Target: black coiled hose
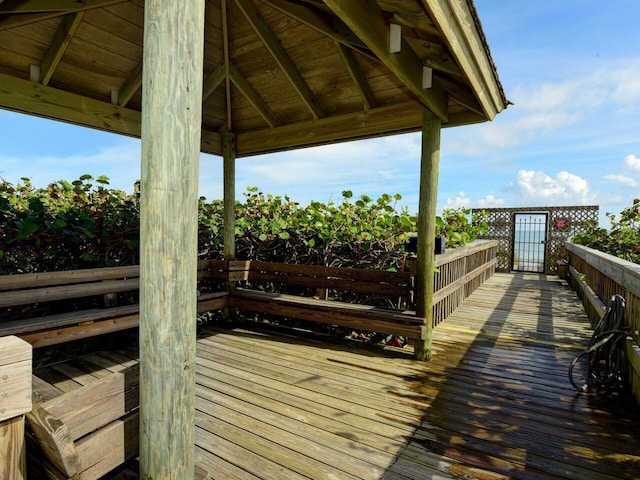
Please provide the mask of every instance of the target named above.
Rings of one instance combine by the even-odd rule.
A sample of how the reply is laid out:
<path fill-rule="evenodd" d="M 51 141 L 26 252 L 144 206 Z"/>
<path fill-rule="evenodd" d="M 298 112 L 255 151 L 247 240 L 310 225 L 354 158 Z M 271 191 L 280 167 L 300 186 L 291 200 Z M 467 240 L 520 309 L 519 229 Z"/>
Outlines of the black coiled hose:
<path fill-rule="evenodd" d="M 592 391 L 594 387 L 612 389 L 623 389 L 625 385 L 625 369 L 624 344 L 627 333 L 623 325 L 625 302 L 623 297 L 617 294 L 612 296 L 608 304 L 604 315 L 597 325 L 587 349 L 579 354 L 572 362 L 569 368 L 569 379 L 573 387 L 579 392 L 587 392 Z M 574 371 L 578 365 L 584 370 L 584 375 L 579 376 L 580 380 L 576 381 Z"/>

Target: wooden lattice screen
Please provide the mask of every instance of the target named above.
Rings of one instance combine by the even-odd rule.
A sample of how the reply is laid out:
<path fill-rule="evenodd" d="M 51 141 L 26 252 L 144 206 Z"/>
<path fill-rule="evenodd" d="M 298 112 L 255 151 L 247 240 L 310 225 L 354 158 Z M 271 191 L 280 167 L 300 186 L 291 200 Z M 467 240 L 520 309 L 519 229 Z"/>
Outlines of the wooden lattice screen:
<path fill-rule="evenodd" d="M 598 222 L 599 206 L 564 206 L 561 207 L 494 208 L 474 209 L 473 213 L 484 211 L 489 214 L 487 221 L 490 229 L 481 238 L 485 239 L 498 240 L 497 264 L 496 271 L 509 272 L 512 267 L 515 213 L 548 213 L 547 237 L 545 255 L 546 260 L 545 267 L 545 273 L 554 275 L 557 271 L 557 261 L 565 258 L 564 242 L 576 233 L 582 230 L 587 221 Z"/>

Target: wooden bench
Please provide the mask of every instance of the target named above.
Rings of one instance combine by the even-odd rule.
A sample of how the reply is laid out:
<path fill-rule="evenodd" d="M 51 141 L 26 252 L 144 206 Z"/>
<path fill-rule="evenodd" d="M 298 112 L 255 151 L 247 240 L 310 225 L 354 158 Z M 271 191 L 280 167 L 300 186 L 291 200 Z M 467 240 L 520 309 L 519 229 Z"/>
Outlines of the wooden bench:
<path fill-rule="evenodd" d="M 228 306 L 250 311 L 342 326 L 350 328 L 402 336 L 414 339 L 425 339 L 424 319 L 416 316 L 415 311 L 394 309 L 327 299 L 330 293 L 352 292 L 390 300 L 389 304 L 402 304 L 406 307 L 412 305 L 414 275 L 409 272 L 393 272 L 367 269 L 345 268 L 252 261 L 236 261 L 229 264 L 230 277 L 248 288 L 235 288 L 229 293 Z M 306 288 L 317 294 L 313 298 L 277 292 L 290 286 Z"/>
<path fill-rule="evenodd" d="M 139 320 L 139 306 L 137 302 L 123 305 L 117 305 L 117 294 L 128 292 L 136 299 L 139 286 L 139 266 L 116 267 L 0 276 L 0 336 L 15 335 L 30 343 L 35 348 L 66 342 L 137 327 Z M 83 308 L 73 311 L 38 316 L 26 319 L 16 319 L 7 321 L 3 318 L 11 307 L 48 304 L 63 301 L 69 304 L 78 300 L 100 295 L 101 307 Z M 198 297 L 198 311 L 203 312 L 223 308 L 226 304 L 227 291 L 204 293 Z M 198 267 L 198 279 L 214 279 L 222 275 L 219 268 L 212 272 L 210 261 L 200 261 Z"/>
<path fill-rule="evenodd" d="M 415 338 L 424 338 L 424 321 L 412 312 L 351 303 L 328 299 L 343 291 L 389 299 L 394 304 L 412 305 L 413 277 L 409 272 L 389 272 L 361 269 L 282 264 L 252 261 L 200 261 L 198 267 L 198 279 L 204 282 L 218 282 L 218 287 L 236 283 L 237 288 L 198 295 L 198 311 L 203 312 L 230 307 L 273 315 L 277 315 Z M 103 371 L 100 378 L 73 389 L 59 388 L 34 374 L 34 408 L 27 416 L 27 425 L 31 432 L 27 452 L 36 478 L 95 480 L 138 454 L 138 371 L 137 362 L 109 372 Z M 0 313 L 14 312 L 25 306 L 53 306 L 64 309 L 72 307 L 49 302 L 73 303 L 92 297 L 89 308 L 51 314 L 40 314 L 33 318 L 0 321 L 0 336 L 17 335 L 36 348 L 136 327 L 139 320 L 139 303 L 118 305 L 115 297 L 125 295 L 135 302 L 139 287 L 139 266 L 96 269 L 0 276 Z M 316 298 L 277 292 L 288 288 L 302 289 Z"/>
<path fill-rule="evenodd" d="M 413 276 L 410 272 L 391 272 L 368 269 L 344 268 L 251 261 L 226 261 L 206 260 L 198 263 L 198 278 L 202 281 L 219 281 L 221 286 L 235 282 L 240 288 L 204 293 L 198 297 L 198 313 L 230 307 L 261 313 L 282 316 L 424 340 L 425 329 L 422 318 L 417 317 L 414 312 L 328 299 L 344 292 L 389 299 L 389 303 L 412 306 Z M 139 303 L 119 305 L 114 300 L 115 295 L 127 292 L 136 299 L 139 286 L 139 265 L 93 269 L 0 276 L 0 320 L 0 336 L 17 335 L 36 348 L 137 327 L 139 320 Z M 8 308 L 62 301 L 69 302 L 98 295 L 103 306 L 7 321 L 1 316 Z M 305 289 L 316 297 L 281 293 L 292 286 L 298 290 Z"/>
<path fill-rule="evenodd" d="M 29 478 L 96 480 L 126 461 L 138 456 L 139 398 L 139 374 L 137 356 L 134 351 L 131 355 L 117 359 L 91 354 L 76 359 L 71 363 L 63 363 L 36 369 L 32 378 L 33 398 L 33 410 L 27 414 L 28 444 L 27 450 Z M 81 363 L 83 370 L 77 368 Z"/>

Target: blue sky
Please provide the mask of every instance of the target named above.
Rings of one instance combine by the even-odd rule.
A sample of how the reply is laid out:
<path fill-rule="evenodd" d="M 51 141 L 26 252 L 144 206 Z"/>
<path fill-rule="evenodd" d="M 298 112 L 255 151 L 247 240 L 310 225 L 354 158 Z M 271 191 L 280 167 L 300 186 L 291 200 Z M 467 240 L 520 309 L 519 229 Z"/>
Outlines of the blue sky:
<path fill-rule="evenodd" d="M 600 205 L 602 224 L 606 226 L 605 212 L 618 213 L 640 195 L 640 36 L 638 32 L 640 1 L 553 0 L 475 0 L 476 5 L 507 97 L 514 103 L 491 123 L 443 130 L 438 201 L 439 209 L 450 207 Z M 343 189 L 375 197 L 385 193 L 400 193 L 411 212 L 417 211 L 420 134 L 413 134 L 347 143 L 237 160 L 237 198 L 249 186 L 257 186 L 266 193 L 286 195 L 299 202 L 340 200 Z M 140 172 L 140 146 L 137 140 L 0 110 L 0 177 L 15 184 L 22 177 L 29 177 L 37 187 L 62 179 L 73 180 L 84 174 L 109 176 L 112 187 L 130 191 Z M 200 171 L 200 194 L 210 199 L 222 197 L 222 159 L 203 154 Z"/>

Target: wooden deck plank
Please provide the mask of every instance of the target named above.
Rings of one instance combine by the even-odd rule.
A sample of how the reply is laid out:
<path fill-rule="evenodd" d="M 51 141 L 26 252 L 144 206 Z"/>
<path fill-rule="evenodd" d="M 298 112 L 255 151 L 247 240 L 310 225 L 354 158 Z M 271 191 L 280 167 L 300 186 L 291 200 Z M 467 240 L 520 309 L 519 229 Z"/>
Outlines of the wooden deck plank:
<path fill-rule="evenodd" d="M 577 394 L 568 383 L 567 366 L 590 338 L 590 326 L 574 293 L 559 279 L 536 274 L 495 275 L 434 331 L 432 362 L 414 362 L 411 349 L 381 349 L 254 330 L 206 328 L 198 343 L 196 379 L 197 398 L 196 459 L 199 479 L 217 478 L 242 479 L 360 478 L 392 480 L 461 478 L 495 480 L 507 479 L 536 480 L 587 478 L 591 480 L 640 479 L 640 414 L 632 400 L 620 394 L 596 395 Z M 135 363 L 135 352 L 125 351 L 85 356 L 66 367 L 42 371 L 63 390 Z"/>
<path fill-rule="evenodd" d="M 355 473 L 359 478 L 372 472 L 382 473 L 374 467 L 388 468 L 393 462 L 395 455 L 376 448 L 361 444 L 351 452 L 351 448 L 355 442 L 352 438 L 347 438 L 325 429 L 323 425 L 313 425 L 300 419 L 290 417 L 260 406 L 243 402 L 237 402 L 235 398 L 227 396 L 204 387 L 196 387 L 196 395 L 214 405 L 216 409 L 223 407 L 227 413 L 224 417 L 227 422 L 234 417 L 239 419 L 244 418 L 251 422 L 257 422 L 257 428 L 252 428 L 253 433 L 262 429 L 266 437 L 273 438 L 271 430 L 282 430 L 287 438 L 298 437 L 295 442 L 298 448 L 308 451 L 317 444 L 339 452 L 349 451 L 348 457 L 333 452 L 334 461 L 343 463 L 349 457 L 349 468 L 364 474 Z M 372 478 L 380 478 L 378 473 Z M 246 425 L 247 420 L 241 424 Z M 323 456 L 326 461 L 327 456 Z"/>

